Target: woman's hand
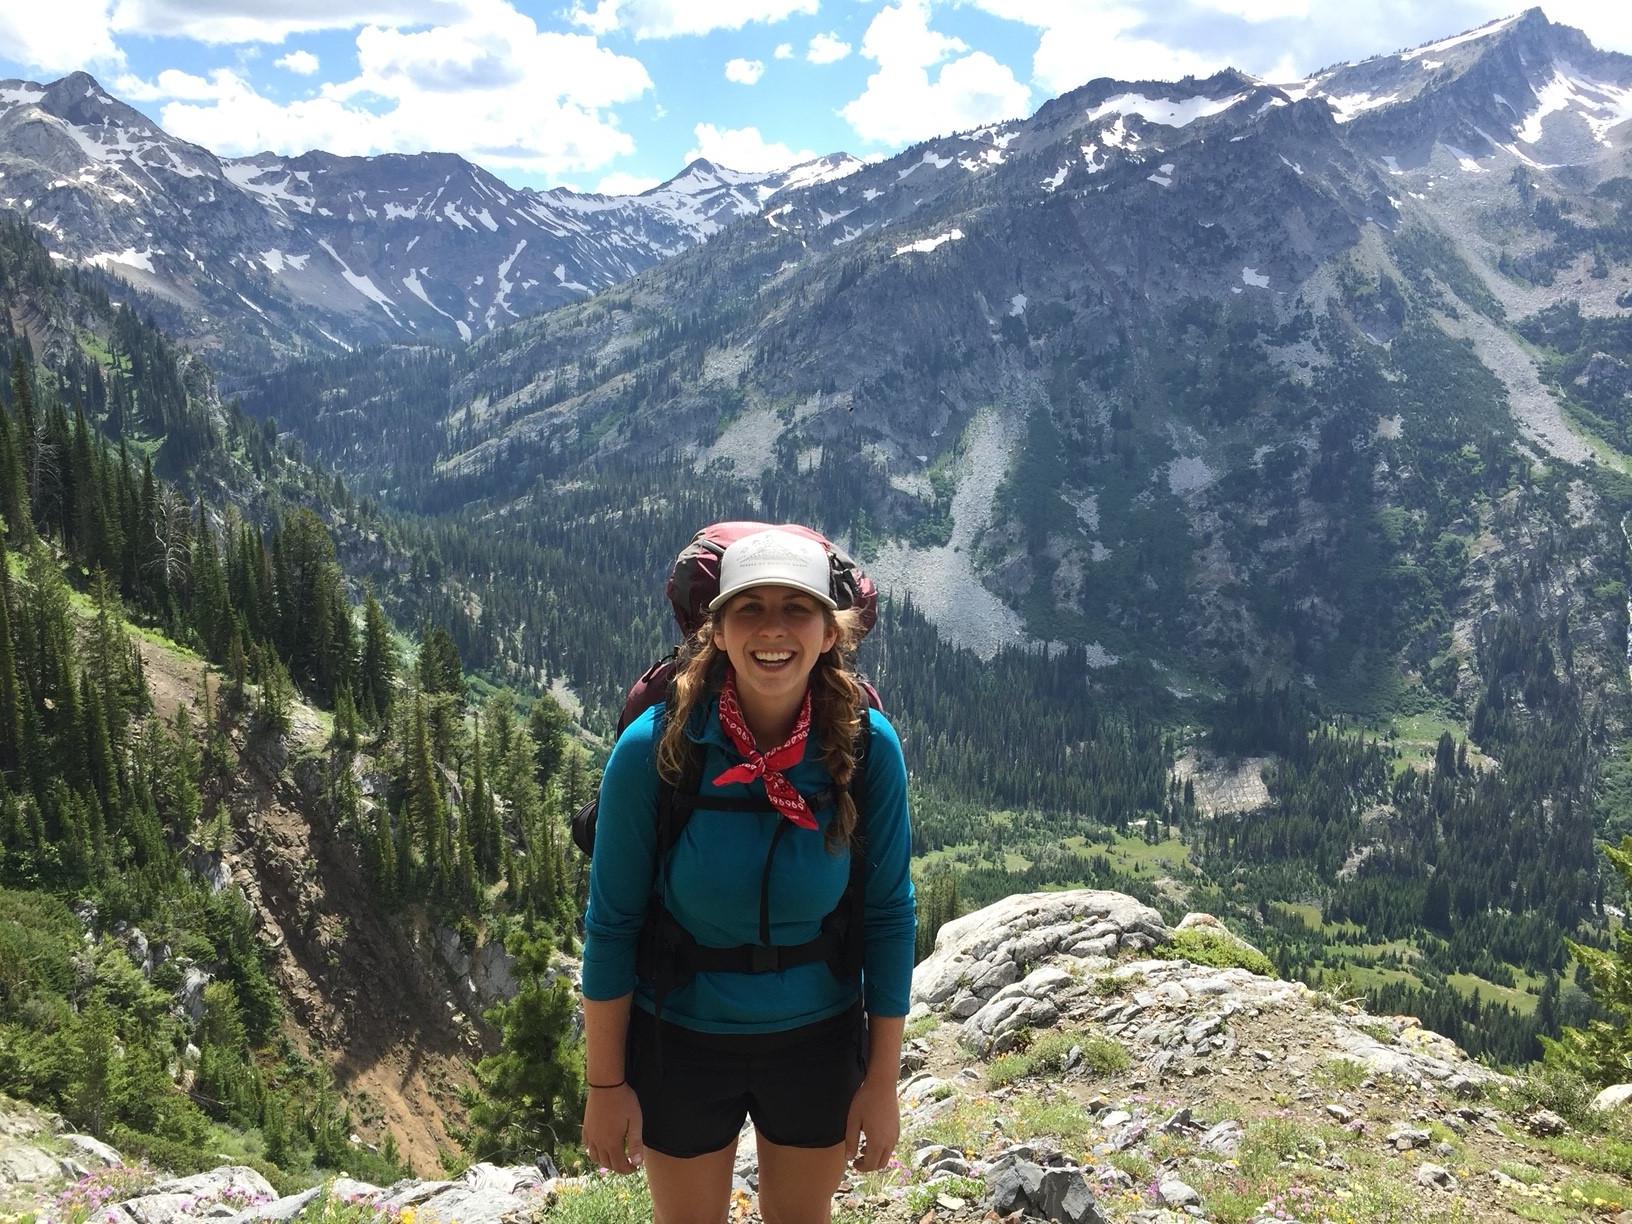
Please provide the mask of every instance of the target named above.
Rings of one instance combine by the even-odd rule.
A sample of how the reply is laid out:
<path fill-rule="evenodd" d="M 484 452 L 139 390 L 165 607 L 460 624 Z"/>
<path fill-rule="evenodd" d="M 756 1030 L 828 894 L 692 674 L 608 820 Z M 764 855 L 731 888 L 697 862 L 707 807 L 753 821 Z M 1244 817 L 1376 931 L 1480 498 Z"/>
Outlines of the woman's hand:
<path fill-rule="evenodd" d="M 883 1168 L 893 1155 L 900 1135 L 900 1108 L 894 1079 L 868 1077 L 863 1083 L 851 1101 L 846 1130 L 846 1157 L 858 1171 L 869 1172 Z"/>
<path fill-rule="evenodd" d="M 643 1163 L 642 1113 L 637 1096 L 629 1085 L 621 1084 L 616 1087 L 590 1090 L 586 1107 L 582 1134 L 584 1146 L 590 1158 L 597 1166 L 622 1174 L 634 1172 Z"/>

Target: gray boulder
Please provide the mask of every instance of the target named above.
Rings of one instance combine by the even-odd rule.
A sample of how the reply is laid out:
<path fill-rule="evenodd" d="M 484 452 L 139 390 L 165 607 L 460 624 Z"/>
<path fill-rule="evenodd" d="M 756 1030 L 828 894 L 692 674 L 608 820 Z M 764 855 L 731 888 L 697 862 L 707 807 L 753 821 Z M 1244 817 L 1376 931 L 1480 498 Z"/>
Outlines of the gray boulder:
<path fill-rule="evenodd" d="M 1601 1111 L 1613 1111 L 1632 1101 L 1632 1083 L 1613 1085 L 1602 1090 L 1593 1100 L 1592 1108 Z"/>
<path fill-rule="evenodd" d="M 1166 940 L 1169 932 L 1157 911 L 1123 894 L 1096 889 L 1014 895 L 944 925 L 937 935 L 935 952 L 914 970 L 911 1001 L 949 1011 L 956 1019 L 975 1015 L 1000 990 L 1024 979 L 1031 970 L 1056 955 L 1084 956 L 1147 950 Z"/>
<path fill-rule="evenodd" d="M 1106 1218 L 1099 1208 L 1081 1168 L 1067 1164 L 1044 1167 L 1011 1151 L 998 1159 L 987 1174 L 987 1204 L 1001 1217 L 1017 1212 L 1028 1218 L 1038 1217 L 1062 1224 L 1105 1224 Z"/>
<path fill-rule="evenodd" d="M 201 1023 L 205 1013 L 204 991 L 211 979 L 210 975 L 195 965 L 186 969 L 181 985 L 177 989 L 175 996 L 178 1010 L 194 1025 Z"/>
<path fill-rule="evenodd" d="M 105 1143 L 91 1136 L 77 1133 L 70 1133 L 61 1136 L 62 1141 L 75 1151 L 81 1159 L 90 1162 L 93 1166 L 108 1167 L 122 1167 L 124 1162 L 120 1153 Z"/>
<path fill-rule="evenodd" d="M 51 1181 L 62 1176 L 64 1172 L 62 1164 L 54 1157 L 37 1147 L 25 1143 L 0 1149 L 0 1187 L 32 1185 Z"/>

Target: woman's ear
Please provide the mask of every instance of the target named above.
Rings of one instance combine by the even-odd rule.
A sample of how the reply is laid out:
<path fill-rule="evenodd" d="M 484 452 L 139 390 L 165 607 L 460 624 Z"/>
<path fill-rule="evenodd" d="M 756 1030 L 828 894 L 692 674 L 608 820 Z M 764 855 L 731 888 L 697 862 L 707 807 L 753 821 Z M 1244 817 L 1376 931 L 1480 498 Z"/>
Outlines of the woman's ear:
<path fill-rule="evenodd" d="M 829 617 L 824 635 L 822 653 L 824 654 L 833 649 L 840 637 L 840 629 L 836 622 Z"/>

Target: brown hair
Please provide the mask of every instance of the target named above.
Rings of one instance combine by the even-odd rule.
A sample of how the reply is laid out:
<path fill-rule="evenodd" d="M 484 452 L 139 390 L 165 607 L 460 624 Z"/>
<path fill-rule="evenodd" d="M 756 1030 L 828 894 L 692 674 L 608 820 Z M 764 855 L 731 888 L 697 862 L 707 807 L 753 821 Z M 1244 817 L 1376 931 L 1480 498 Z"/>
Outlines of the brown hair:
<path fill-rule="evenodd" d="M 848 849 L 858 816 L 848 788 L 857 767 L 855 748 L 861 718 L 866 716 L 867 700 L 853 669 L 855 648 L 862 635 L 861 615 L 852 609 L 832 610 L 822 607 L 827 628 L 839 631 L 834 646 L 819 656 L 809 680 L 812 703 L 811 733 L 835 791 L 835 813 L 824 838 L 830 853 Z M 712 613 L 682 647 L 678 667 L 670 683 L 669 710 L 657 750 L 658 774 L 671 785 L 680 785 L 691 750 L 685 729 L 698 704 L 719 691 L 725 672 L 725 654 L 714 643 L 717 613 Z"/>

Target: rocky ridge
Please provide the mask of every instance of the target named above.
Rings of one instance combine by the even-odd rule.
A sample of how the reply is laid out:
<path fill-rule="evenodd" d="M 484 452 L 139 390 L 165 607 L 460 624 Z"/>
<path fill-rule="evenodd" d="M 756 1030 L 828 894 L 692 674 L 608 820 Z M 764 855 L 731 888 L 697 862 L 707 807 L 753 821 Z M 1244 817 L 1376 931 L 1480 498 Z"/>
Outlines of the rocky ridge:
<path fill-rule="evenodd" d="M 584 298 L 696 244 L 788 190 L 843 176 L 862 164 L 841 153 L 770 173 L 742 173 L 698 159 L 666 183 L 635 196 L 514 188 L 458 156 L 438 153 L 345 158 L 320 151 L 227 159 L 170 135 L 81 72 L 53 82 L 0 81 L 0 204 L 26 216 L 58 260 L 106 270 L 179 309 L 179 331 L 212 349 L 225 367 L 268 352 L 334 352 L 381 341 L 463 342 L 515 320 Z"/>
<path fill-rule="evenodd" d="M 1600 1153 L 1620 1152 L 1632 1135 L 1620 1110 L 1632 1088 L 1607 1091 L 1594 1110 L 1568 1120 L 1408 1017 L 1373 1017 L 1349 1003 L 1239 967 L 1256 954 L 1205 914 L 1169 928 L 1155 911 L 1121 894 L 1081 890 L 1013 896 L 943 927 L 934 954 L 917 969 L 902 1069 L 903 1139 L 896 1158 L 881 1174 L 848 1175 L 834 1207 L 836 1220 L 944 1221 L 1441 1220 L 1621 1218 L 1632 1186 L 1598 1171 L 1580 1132 L 1593 1130 Z M 179 1180 L 121 1168 L 117 1153 L 50 1120 L 7 1104 L 0 1158 L 12 1205 L 46 1201 L 43 1219 L 66 1219 L 66 1204 L 93 1200 L 111 1224 L 178 1224 L 299 1219 L 321 1196 L 374 1205 L 382 1219 L 399 1220 L 406 1208 L 441 1221 L 547 1220 L 564 1197 L 610 1194 L 607 1178 L 556 1177 L 553 1167 L 475 1165 L 456 1178 L 372 1186 L 346 1179 L 281 1196 L 252 1169 L 228 1166 Z M 739 1150 L 732 1219 L 756 1221 L 757 1166 L 749 1131 Z M 1181 946 L 1193 959 L 1167 959 Z"/>

